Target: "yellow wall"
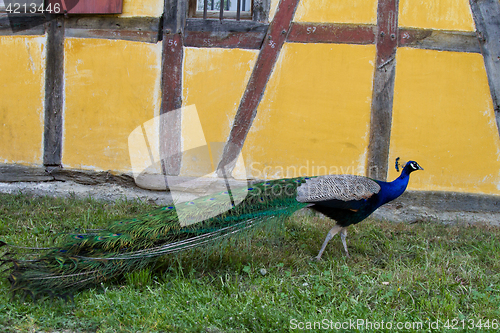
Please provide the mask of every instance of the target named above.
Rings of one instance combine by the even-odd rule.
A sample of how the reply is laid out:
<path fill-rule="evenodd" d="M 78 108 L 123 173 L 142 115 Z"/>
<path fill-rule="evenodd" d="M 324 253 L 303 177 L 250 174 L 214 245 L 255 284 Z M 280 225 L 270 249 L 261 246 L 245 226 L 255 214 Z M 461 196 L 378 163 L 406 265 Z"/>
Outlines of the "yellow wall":
<path fill-rule="evenodd" d="M 268 17 L 270 23 L 274 18 L 275 14 L 276 13 L 279 2 L 279 0 L 270 0 L 270 5 L 269 15 Z"/>
<path fill-rule="evenodd" d="M 63 142 L 63 166 L 71 168 L 102 170 L 131 171 L 127 144 L 128 136 L 135 128 L 159 113 L 160 100 L 159 91 L 161 76 L 161 44 L 154 44 L 112 40 L 67 38 L 65 42 L 65 98 Z"/>
<path fill-rule="evenodd" d="M 192 175 L 204 175 L 214 171 L 213 166 L 217 167 L 222 151 L 223 145 L 227 140 L 240 101 L 252 71 L 259 52 L 255 50 L 205 48 L 185 48 L 184 59 L 183 88 L 183 102 L 184 106 L 195 105 L 206 141 L 211 145 L 210 151 L 203 150 L 188 152 L 184 158 L 181 173 Z M 194 141 L 198 140 L 200 135 L 197 125 L 198 119 L 184 120 L 182 129 L 184 150 L 195 145 Z"/>
<path fill-rule="evenodd" d="M 377 0 L 352 0 L 348 1 L 344 0 L 301 0 L 299 4 L 294 17 L 294 21 L 303 22 L 339 23 L 351 23 L 376 24 L 377 18 Z"/>
<path fill-rule="evenodd" d="M 164 0 L 123 0 L 123 5 L 122 12 L 121 16 L 125 17 L 134 16 L 139 16 L 146 17 L 144 16 L 156 17 L 160 17 L 163 12 L 163 8 Z"/>
<path fill-rule="evenodd" d="M 399 25 L 402 27 L 412 27 L 445 30 L 452 30 L 475 31 L 475 26 L 469 4 L 469 0 L 401 0 L 399 3 Z"/>
<path fill-rule="evenodd" d="M 301 174 L 352 173 L 364 173 L 369 126 L 375 53 L 375 45 L 361 46 L 334 44 L 307 44 L 291 43 L 285 44 L 269 82 L 255 120 L 245 143 L 243 153 L 250 176 L 257 178 L 276 178 Z"/>
<path fill-rule="evenodd" d="M 43 135 L 44 115 L 43 104 L 45 93 L 44 89 L 45 73 L 45 37 L 28 37 L 0 36 L 0 162 L 9 163 L 35 164 L 39 165 L 43 164 Z"/>
<path fill-rule="evenodd" d="M 413 179 L 409 188 L 419 190 L 442 190 L 494 194 L 500 194 L 500 143 L 482 56 L 478 54 L 447 52 L 400 48 L 397 54 L 397 60 L 393 120 L 390 150 L 390 179 L 397 177 L 392 163 L 396 157 L 416 160 L 426 170 Z"/>
<path fill-rule="evenodd" d="M 364 174 L 368 147 L 374 63 L 376 58 L 376 45 L 316 44 L 285 43 L 268 83 L 243 149 L 246 170 L 240 163 L 232 174 L 237 178 L 274 178 L 335 173 Z M 397 52 L 396 76 L 390 146 L 389 179 L 397 177 L 393 164 L 395 157 L 416 160 L 426 169 L 410 182 L 411 190 L 452 191 L 500 195 L 500 142 L 482 55 L 478 54 L 399 48 Z M 62 164 L 67 168 L 131 172 L 127 137 L 136 128 L 159 114 L 161 75 L 161 45 L 117 40 L 65 38 L 65 66 Z M 203 48 L 186 47 L 184 51 L 182 99 L 187 111 L 182 118 L 181 139 L 183 149 L 202 147 L 186 154 L 182 162 L 181 175 L 199 176 L 211 173 L 218 164 L 240 102 L 258 57 L 258 50 Z M 0 44 L 0 162 L 41 165 L 43 156 L 45 56 L 46 36 L 1 36 Z M 400 0 L 399 23 L 401 27 L 469 31 L 475 30 L 468 0 Z M 376 24 L 377 0 L 301 0 L 294 18 L 296 22 Z M 124 0 L 123 16 L 161 16 L 163 9 L 163 0 Z M 157 120 L 147 123 L 148 140 L 156 152 L 158 143 Z M 271 0 L 270 19 L 274 16 L 279 0 Z"/>

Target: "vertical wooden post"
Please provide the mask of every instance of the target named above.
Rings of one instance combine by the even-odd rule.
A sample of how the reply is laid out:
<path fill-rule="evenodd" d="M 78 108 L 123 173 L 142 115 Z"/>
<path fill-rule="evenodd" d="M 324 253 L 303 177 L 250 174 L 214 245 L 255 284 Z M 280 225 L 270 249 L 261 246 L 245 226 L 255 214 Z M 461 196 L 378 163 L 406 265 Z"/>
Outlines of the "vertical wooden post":
<path fill-rule="evenodd" d="M 47 53 L 46 58 L 45 91 L 44 116 L 45 121 L 44 136 L 44 146 L 43 163 L 47 166 L 60 166 L 62 158 L 62 130 L 63 95 L 64 73 L 64 18 L 60 16 L 50 16 L 47 25 Z"/>
<path fill-rule="evenodd" d="M 377 15 L 377 34 L 376 39 L 377 55 L 373 86 L 371 114 L 370 132 L 366 173 L 368 177 L 383 180 L 387 179 L 391 128 L 392 124 L 392 112 L 396 63 L 395 58 L 397 46 L 398 30 L 398 4 L 399 0 L 379 0 Z"/>
<path fill-rule="evenodd" d="M 180 0 L 165 0 L 164 9 L 164 17 L 162 41 L 162 78 L 161 93 L 162 99 L 160 113 L 162 121 L 160 123 L 160 155 L 162 159 L 162 167 L 165 175 L 179 175 L 181 164 L 181 123 L 180 112 L 173 112 L 167 115 L 170 112 L 180 108 L 182 105 L 182 73 L 183 51 L 183 40 L 182 36 L 186 18 L 186 13 L 185 2 Z"/>
<path fill-rule="evenodd" d="M 476 26 L 476 30 L 480 46 L 481 52 L 483 56 L 491 93 L 496 119 L 497 127 L 500 136 L 500 4 L 498 0 L 470 0 L 471 8 Z"/>

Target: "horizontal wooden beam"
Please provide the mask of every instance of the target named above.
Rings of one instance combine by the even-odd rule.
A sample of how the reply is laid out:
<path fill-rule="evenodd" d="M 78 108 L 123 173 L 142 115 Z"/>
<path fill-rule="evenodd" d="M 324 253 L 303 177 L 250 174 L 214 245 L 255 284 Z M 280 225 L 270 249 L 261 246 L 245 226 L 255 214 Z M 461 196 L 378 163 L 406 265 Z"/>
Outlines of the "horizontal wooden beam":
<path fill-rule="evenodd" d="M 270 25 L 253 21 L 216 20 L 208 19 L 191 18 L 186 21 L 184 40 L 184 45 L 192 47 L 211 47 L 259 49 Z M 156 43 L 161 39 L 161 33 L 160 18 L 139 17 L 135 18 L 123 18 L 112 16 L 81 15 L 65 18 L 65 37 L 114 39 Z M 287 37 L 287 42 L 310 43 L 330 43 L 371 44 L 375 43 L 376 25 L 363 25 L 328 23 L 302 23 L 294 22 Z M 398 34 L 398 46 L 445 51 L 480 53 L 480 45 L 474 32 L 456 31 L 449 31 L 409 28 L 400 28 Z M 45 35 L 45 29 L 44 24 L 49 20 L 43 14 L 14 16 L 3 13 L 0 17 L 0 35 Z"/>
<path fill-rule="evenodd" d="M 190 32 L 186 31 L 184 38 L 184 45 L 191 47 L 207 47 L 230 48 L 253 49 L 260 49 L 260 48 L 265 37 L 265 32 L 227 32 L 223 33 L 203 32 Z"/>
<path fill-rule="evenodd" d="M 15 164 L 0 164 L 0 182 L 5 182 L 9 183 L 14 182 L 36 182 L 59 181 L 73 181 L 80 184 L 89 185 L 110 184 L 110 183 L 122 186 L 135 187 L 134 179 L 131 175 L 125 174 L 114 173 L 107 171 L 102 172 L 87 170 L 71 170 L 58 167 L 41 167 L 27 166 Z"/>
<path fill-rule="evenodd" d="M 184 45 L 194 47 L 211 47 L 232 48 L 255 49 L 260 49 L 268 28 L 267 24 L 260 23 L 252 21 L 238 21 L 222 20 L 224 21 L 209 19 L 187 19 L 184 37 Z"/>
<path fill-rule="evenodd" d="M 480 53 L 480 46 L 475 32 L 448 31 L 420 29 L 404 28 L 399 30 L 398 46 L 403 46 L 424 49 L 447 51 L 465 52 L 476 53 Z"/>
<path fill-rule="evenodd" d="M 71 170 L 60 168 L 56 168 L 54 169 L 48 169 L 48 173 L 57 181 L 72 181 L 81 184 L 88 185 L 111 184 L 116 184 L 121 186 L 134 187 L 136 186 L 133 176 L 127 174 L 123 174 L 106 171 L 75 170 Z"/>
<path fill-rule="evenodd" d="M 261 32 L 266 33 L 269 25 L 267 24 L 251 21 L 245 21 L 225 20 L 221 21 L 217 19 L 205 19 L 207 20 L 192 18 L 188 18 L 186 21 L 185 32 L 210 32 L 217 33 L 240 32 Z"/>
<path fill-rule="evenodd" d="M 375 40 L 376 25 L 363 25 L 341 24 L 328 24 L 306 23 L 293 23 L 290 31 L 288 35 L 287 42 L 312 43 L 338 43 L 361 44 L 373 44 Z"/>
<path fill-rule="evenodd" d="M 112 16 L 83 15 L 69 17 L 64 19 L 65 33 L 65 37 L 90 38 L 114 39 L 154 43 L 158 42 L 161 35 L 160 18 L 148 17 L 123 18 Z M 45 28 L 44 24 L 61 15 L 46 16 L 42 14 L 30 15 L 21 15 L 17 16 L 4 14 L 0 14 L 0 35 L 41 35 L 45 34 Z"/>
<path fill-rule="evenodd" d="M 126 18 L 102 16 L 70 16 L 65 22 L 66 31 L 65 34 L 66 37 L 91 38 L 112 39 L 124 40 L 154 43 L 158 42 L 160 30 L 160 18 L 141 17 L 135 18 Z"/>
<path fill-rule="evenodd" d="M 0 13 L 0 35 L 45 35 L 45 28 L 44 24 L 48 21 L 44 14 L 24 15 L 9 15 L 6 13 Z"/>
<path fill-rule="evenodd" d="M 0 182 L 34 182 L 53 181 L 54 177 L 50 175 L 44 167 L 37 167 L 27 166 L 15 164 L 0 164 Z"/>

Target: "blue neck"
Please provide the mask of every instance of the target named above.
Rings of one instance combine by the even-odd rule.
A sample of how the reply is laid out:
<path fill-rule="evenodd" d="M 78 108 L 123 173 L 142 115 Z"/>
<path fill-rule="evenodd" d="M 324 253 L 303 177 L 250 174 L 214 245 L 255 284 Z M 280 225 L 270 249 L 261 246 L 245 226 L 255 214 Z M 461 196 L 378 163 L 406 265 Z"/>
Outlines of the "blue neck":
<path fill-rule="evenodd" d="M 384 204 L 395 199 L 404 193 L 408 184 L 410 172 L 409 172 L 408 168 L 404 168 L 398 178 L 391 182 L 376 181 L 381 187 L 380 196 L 379 194 L 380 205 Z"/>

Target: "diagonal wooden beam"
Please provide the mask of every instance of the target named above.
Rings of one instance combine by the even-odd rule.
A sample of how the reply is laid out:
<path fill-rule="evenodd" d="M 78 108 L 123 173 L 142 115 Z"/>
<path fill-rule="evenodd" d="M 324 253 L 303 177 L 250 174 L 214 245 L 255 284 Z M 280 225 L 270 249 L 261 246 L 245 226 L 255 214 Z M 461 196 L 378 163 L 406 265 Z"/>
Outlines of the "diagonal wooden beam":
<path fill-rule="evenodd" d="M 242 98 L 236 114 L 233 126 L 223 152 L 222 157 L 217 169 L 218 176 L 222 177 L 226 174 L 230 173 L 234 168 L 236 160 L 240 153 L 247 135 L 251 127 L 268 81 L 290 28 L 295 11 L 300 0 L 281 0 L 276 13 L 274 19 L 270 25 L 268 32 L 262 46 L 256 63 Z"/>
<path fill-rule="evenodd" d="M 483 56 L 495 112 L 497 127 L 500 136 L 500 27 L 500 4 L 498 0 L 470 0 L 471 8 L 476 26 L 476 29 L 481 51 Z"/>
<path fill-rule="evenodd" d="M 379 0 L 377 14 L 377 37 L 376 41 L 377 53 L 376 66 L 374 76 L 372 98 L 370 132 L 366 173 L 368 177 L 383 180 L 387 180 L 389 150 L 392 121 L 392 112 L 394 92 L 395 71 L 396 67 L 395 56 L 398 43 L 398 8 L 399 0 Z"/>

